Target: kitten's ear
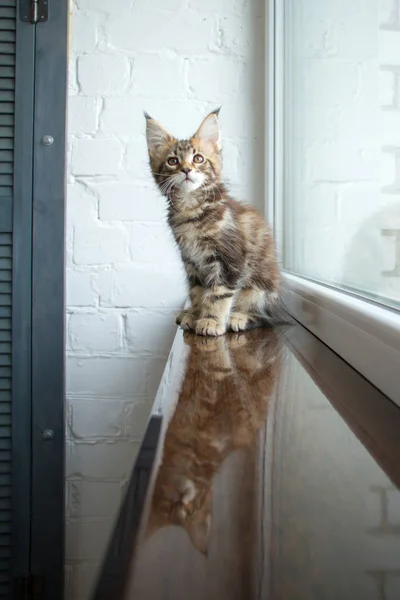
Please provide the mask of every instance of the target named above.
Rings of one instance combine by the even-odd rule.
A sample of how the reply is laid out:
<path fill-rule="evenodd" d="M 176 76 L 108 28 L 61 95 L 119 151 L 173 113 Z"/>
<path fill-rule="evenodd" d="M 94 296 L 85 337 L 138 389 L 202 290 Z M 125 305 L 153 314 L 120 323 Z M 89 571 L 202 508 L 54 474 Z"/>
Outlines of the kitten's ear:
<path fill-rule="evenodd" d="M 146 134 L 147 144 L 150 156 L 153 156 L 158 153 L 160 149 L 169 144 L 173 140 L 173 136 L 157 121 L 151 117 L 145 112 L 144 114 L 146 119 Z"/>
<path fill-rule="evenodd" d="M 192 522 L 188 531 L 191 540 L 195 548 L 201 553 L 207 557 L 208 541 L 211 528 L 211 520 L 212 518 L 210 513 L 207 513 L 206 515 L 196 519 Z"/>
<path fill-rule="evenodd" d="M 193 137 L 197 139 L 206 144 L 212 144 L 213 147 L 219 151 L 221 148 L 221 138 L 219 121 L 218 114 L 219 116 L 220 107 L 211 113 L 205 118 L 197 131 Z"/>

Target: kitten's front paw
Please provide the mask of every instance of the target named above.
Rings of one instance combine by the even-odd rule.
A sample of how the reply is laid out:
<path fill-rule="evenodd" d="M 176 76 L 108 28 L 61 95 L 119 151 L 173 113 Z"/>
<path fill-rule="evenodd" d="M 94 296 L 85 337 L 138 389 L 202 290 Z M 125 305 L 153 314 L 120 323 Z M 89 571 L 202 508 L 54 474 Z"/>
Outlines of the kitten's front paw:
<path fill-rule="evenodd" d="M 229 318 L 228 327 L 231 331 L 237 332 L 246 330 L 249 324 L 249 316 L 244 313 L 237 312 L 231 314 Z"/>
<path fill-rule="evenodd" d="M 194 313 L 189 309 L 183 309 L 176 318 L 176 324 L 180 326 L 183 330 L 194 330 L 196 323 L 196 317 Z"/>
<path fill-rule="evenodd" d="M 204 318 L 198 320 L 196 324 L 196 334 L 206 336 L 217 336 L 222 335 L 226 332 L 226 328 L 224 323 L 215 319 L 209 318 Z"/>

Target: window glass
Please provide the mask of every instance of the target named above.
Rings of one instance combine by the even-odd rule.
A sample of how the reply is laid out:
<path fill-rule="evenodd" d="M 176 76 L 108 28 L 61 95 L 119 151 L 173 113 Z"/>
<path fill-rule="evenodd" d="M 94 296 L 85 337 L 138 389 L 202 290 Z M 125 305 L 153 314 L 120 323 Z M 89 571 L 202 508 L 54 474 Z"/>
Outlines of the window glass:
<path fill-rule="evenodd" d="M 282 60 L 283 69 L 283 242 L 282 255 L 285 270 L 358 293 L 395 307 L 400 307 L 400 0 L 284 0 L 284 12 Z"/>

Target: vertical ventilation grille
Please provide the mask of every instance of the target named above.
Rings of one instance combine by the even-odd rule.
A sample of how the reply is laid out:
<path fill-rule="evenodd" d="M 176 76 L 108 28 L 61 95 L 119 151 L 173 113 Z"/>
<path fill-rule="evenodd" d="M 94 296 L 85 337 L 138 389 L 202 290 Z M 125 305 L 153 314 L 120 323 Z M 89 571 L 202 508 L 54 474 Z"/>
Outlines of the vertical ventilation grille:
<path fill-rule="evenodd" d="M 0 198 L 3 196 L 12 197 L 13 162 L 14 108 L 15 76 L 15 66 L 16 10 L 15 1 L 9 0 L 0 0 Z"/>
<path fill-rule="evenodd" d="M 11 347 L 12 331 L 11 326 L 12 294 L 12 246 L 11 217 L 9 222 L 0 222 L 0 600 L 8 600 L 11 596 L 11 382 Z M 14 112 L 16 40 L 16 0 L 0 0 L 0 215 L 4 214 L 5 205 L 9 204 L 12 211 L 14 150 Z"/>
<path fill-rule="evenodd" d="M 10 529 L 11 523 L 11 394 L 11 291 L 12 267 L 12 233 L 0 233 L 0 599 L 9 598 L 10 590 L 11 533 Z"/>

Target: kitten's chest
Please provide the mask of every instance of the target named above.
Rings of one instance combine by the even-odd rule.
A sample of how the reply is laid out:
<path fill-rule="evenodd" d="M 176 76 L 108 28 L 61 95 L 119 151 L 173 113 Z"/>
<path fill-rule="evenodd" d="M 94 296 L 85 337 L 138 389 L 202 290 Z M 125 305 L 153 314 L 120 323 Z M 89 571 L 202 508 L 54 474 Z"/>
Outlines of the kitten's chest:
<path fill-rule="evenodd" d="M 193 263 L 198 269 L 202 270 L 210 258 L 215 255 L 217 244 L 215 239 L 203 228 L 194 223 L 185 223 L 172 228 L 174 236 L 180 250 L 183 260 Z"/>

